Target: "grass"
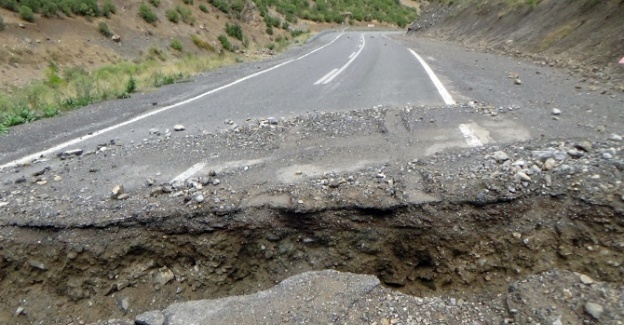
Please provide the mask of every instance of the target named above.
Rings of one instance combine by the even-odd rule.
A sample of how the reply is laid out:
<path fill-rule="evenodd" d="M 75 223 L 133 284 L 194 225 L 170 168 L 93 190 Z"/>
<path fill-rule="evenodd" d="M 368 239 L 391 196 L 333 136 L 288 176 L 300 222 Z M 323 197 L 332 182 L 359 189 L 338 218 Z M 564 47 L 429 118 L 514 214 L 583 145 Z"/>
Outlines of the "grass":
<path fill-rule="evenodd" d="M 106 37 L 111 37 L 113 34 L 109 29 L 106 23 L 105 22 L 101 22 L 98 24 L 99 32 Z"/>
<path fill-rule="evenodd" d="M 5 133 L 13 126 L 55 116 L 74 109 L 104 100 L 116 98 L 126 98 L 139 91 L 144 91 L 171 84 L 177 81 L 198 73 L 236 63 L 236 57 L 229 55 L 209 55 L 200 57 L 190 54 L 183 54 L 180 58 L 163 62 L 156 58 L 147 57 L 143 62 L 135 63 L 125 61 L 88 71 L 82 68 L 67 68 L 62 70 L 52 64 L 47 69 L 45 79 L 34 82 L 24 88 L 14 88 L 9 92 L 0 92 L 0 133 Z"/>
<path fill-rule="evenodd" d="M 0 31 L 2 31 L 6 28 L 5 27 L 4 21 L 1 15 L 0 18 Z"/>
<path fill-rule="evenodd" d="M 154 12 L 147 4 L 143 3 L 142 3 L 139 8 L 139 16 L 143 18 L 147 23 L 154 24 L 158 21 L 158 17 L 157 16 Z"/>
<path fill-rule="evenodd" d="M 182 43 L 177 39 L 174 38 L 170 43 L 170 47 L 175 50 L 181 52 L 183 49 Z"/>
<path fill-rule="evenodd" d="M 241 26 L 238 24 L 230 24 L 226 23 L 225 28 L 226 32 L 228 35 L 237 39 L 240 41 L 243 41 L 243 34 Z"/>

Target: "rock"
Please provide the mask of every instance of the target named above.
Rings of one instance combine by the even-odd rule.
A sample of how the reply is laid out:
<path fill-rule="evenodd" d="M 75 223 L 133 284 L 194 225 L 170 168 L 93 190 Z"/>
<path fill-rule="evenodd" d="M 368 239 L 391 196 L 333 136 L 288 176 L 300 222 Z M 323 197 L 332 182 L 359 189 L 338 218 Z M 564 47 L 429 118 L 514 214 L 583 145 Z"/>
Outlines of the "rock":
<path fill-rule="evenodd" d="M 202 203 L 205 199 L 205 197 L 201 194 L 197 194 L 199 195 L 196 195 L 192 198 L 198 203 Z"/>
<path fill-rule="evenodd" d="M 153 135 L 152 134 L 158 135 L 160 134 L 159 129 L 155 128 L 151 128 L 148 130 L 149 134 Z"/>
<path fill-rule="evenodd" d="M 556 162 L 553 158 L 549 158 L 545 161 L 544 166 L 544 168 L 547 170 L 552 170 L 556 166 Z"/>
<path fill-rule="evenodd" d="M 113 41 L 117 43 L 121 42 L 121 37 L 120 35 L 116 35 L 116 34 L 112 36 L 111 39 Z"/>
<path fill-rule="evenodd" d="M 123 297 L 118 300 L 118 306 L 121 311 L 125 313 L 128 311 L 129 307 L 129 298 L 127 297 Z"/>
<path fill-rule="evenodd" d="M 36 269 L 44 271 L 47 270 L 47 269 L 44 263 L 36 260 L 29 260 L 28 263 L 30 266 Z"/>
<path fill-rule="evenodd" d="M 52 179 L 56 182 L 61 181 L 62 179 L 62 177 L 58 175 L 57 175 Z"/>
<path fill-rule="evenodd" d="M 151 311 L 138 315 L 135 319 L 135 324 L 138 325 L 163 325 L 165 321 L 165 317 L 161 311 Z"/>
<path fill-rule="evenodd" d="M 611 134 L 611 135 L 608 139 L 612 141 L 622 141 L 622 136 L 621 136 L 617 134 Z"/>
<path fill-rule="evenodd" d="M 531 178 L 525 173 L 520 171 L 516 173 L 515 178 L 518 181 L 531 181 Z"/>
<path fill-rule="evenodd" d="M 605 159 L 612 159 L 613 157 L 610 153 L 606 152 L 602 154 L 602 157 Z"/>
<path fill-rule="evenodd" d="M 121 194 L 115 199 L 120 200 L 124 200 L 129 198 L 130 196 L 130 195 L 126 193 L 123 193 Z"/>
<path fill-rule="evenodd" d="M 590 152 L 592 149 L 592 144 L 588 141 L 583 141 L 579 143 L 574 145 L 574 147 L 578 149 L 586 152 Z"/>
<path fill-rule="evenodd" d="M 583 284 L 587 285 L 595 283 L 594 282 L 594 280 L 590 277 L 584 274 L 581 274 L 580 276 L 580 280 Z"/>
<path fill-rule="evenodd" d="M 159 285 L 161 287 L 172 281 L 175 277 L 172 271 L 166 267 L 160 269 L 159 270 L 154 276 L 154 283 Z"/>
<path fill-rule="evenodd" d="M 505 152 L 501 151 L 497 151 L 493 153 L 493 157 L 497 162 L 501 162 L 505 161 L 509 159 L 509 157 Z"/>
<path fill-rule="evenodd" d="M 557 108 L 553 108 L 552 111 L 552 115 L 559 115 L 561 114 L 561 110 Z"/>
<path fill-rule="evenodd" d="M 596 320 L 600 319 L 601 315 L 603 314 L 604 310 L 603 306 L 599 304 L 591 302 L 587 302 L 584 307 L 586 312 L 590 315 Z"/>
<path fill-rule="evenodd" d="M 123 185 L 115 185 L 111 192 L 111 198 L 114 199 L 119 199 L 120 196 L 125 193 L 125 189 Z"/>
<path fill-rule="evenodd" d="M 267 117 L 267 122 L 270 124 L 274 125 L 278 124 L 278 119 L 275 117 L 269 117 L 268 119 Z"/>
<path fill-rule="evenodd" d="M 569 156 L 575 159 L 576 159 L 580 158 L 584 156 L 584 153 L 580 151 L 575 149 L 570 149 L 572 150 L 568 150 L 567 153 Z"/>
<path fill-rule="evenodd" d="M 539 150 L 535 151 L 532 151 L 531 153 L 534 158 L 544 162 L 550 159 L 554 158 L 554 155 L 555 151 L 553 150 Z"/>
<path fill-rule="evenodd" d="M 24 307 L 21 307 L 21 306 L 17 308 L 15 312 L 15 316 L 18 316 L 24 313 L 24 309 L 25 311 Z"/>
<path fill-rule="evenodd" d="M 521 79 L 518 78 L 514 80 L 514 84 L 519 85 L 523 84 L 522 83 Z"/>
<path fill-rule="evenodd" d="M 23 23 L 19 23 L 18 26 L 20 28 L 24 29 L 26 27 Z"/>
<path fill-rule="evenodd" d="M 176 124 L 174 127 L 174 131 L 184 131 L 185 129 L 185 127 L 184 126 L 180 124 Z"/>
<path fill-rule="evenodd" d="M 556 320 L 551 324 L 554 325 L 563 325 L 562 321 L 561 320 L 561 316 L 558 316 Z"/>

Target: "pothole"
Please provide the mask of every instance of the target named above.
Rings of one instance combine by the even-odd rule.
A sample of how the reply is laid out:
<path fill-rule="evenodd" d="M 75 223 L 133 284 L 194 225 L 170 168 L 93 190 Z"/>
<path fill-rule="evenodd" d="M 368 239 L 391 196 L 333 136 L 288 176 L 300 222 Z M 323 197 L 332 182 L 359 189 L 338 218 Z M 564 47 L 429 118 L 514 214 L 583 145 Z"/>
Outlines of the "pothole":
<path fill-rule="evenodd" d="M 221 227 L 196 226 L 192 229 L 182 227 L 191 216 L 181 214 L 125 227 L 66 229 L 4 227 L 0 240 L 0 290 L 3 294 L 0 315 L 0 324 L 74 324 L 112 318 L 131 318 L 146 311 L 164 308 L 175 302 L 253 293 L 271 287 L 287 277 L 307 271 L 328 269 L 375 275 L 386 285 L 407 294 L 421 296 L 492 297 L 507 290 L 512 281 L 555 268 L 584 273 L 597 280 L 621 283 L 624 273 L 624 220 L 621 213 L 608 206 L 596 205 L 570 198 L 540 196 L 476 206 L 470 203 L 445 202 L 385 210 L 381 209 L 332 209 L 310 213 L 300 213 L 282 209 L 257 208 L 241 211 L 237 217 L 225 217 Z M 239 222 L 246 218 L 256 218 L 262 222 Z M 194 219 L 201 221 L 202 215 L 192 215 Z"/>

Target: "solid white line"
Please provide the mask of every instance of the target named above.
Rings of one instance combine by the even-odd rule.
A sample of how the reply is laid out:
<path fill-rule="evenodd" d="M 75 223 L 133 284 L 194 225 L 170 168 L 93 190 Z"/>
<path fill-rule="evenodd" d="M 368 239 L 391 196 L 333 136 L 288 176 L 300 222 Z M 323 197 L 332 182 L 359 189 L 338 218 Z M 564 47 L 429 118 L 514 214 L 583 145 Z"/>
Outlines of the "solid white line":
<path fill-rule="evenodd" d="M 260 71 L 239 79 L 223 86 L 216 88 L 204 93 L 186 100 L 149 112 L 136 117 L 121 123 L 102 129 L 81 137 L 73 139 L 50 148 L 24 157 L 10 162 L 0 166 L 0 170 L 26 163 L 42 156 L 48 155 L 55 152 L 77 144 L 89 139 L 141 120 L 163 112 L 168 110 L 197 100 L 255 77 L 281 67 L 294 61 L 296 61 L 292 59 L 279 64 L 265 70 Z"/>
<path fill-rule="evenodd" d="M 353 52 L 348 58 L 351 59 L 356 53 L 357 52 Z"/>
<path fill-rule="evenodd" d="M 323 84 L 327 84 L 330 82 L 347 68 L 359 55 L 363 50 L 365 45 L 364 37 L 362 34 L 361 39 L 363 43 L 361 47 L 355 55 L 341 68 L 334 74 L 329 78 L 323 82 Z"/>
<path fill-rule="evenodd" d="M 171 182 L 171 184 L 184 181 L 189 178 L 202 169 L 206 166 L 206 163 L 201 162 L 203 163 L 198 163 L 192 166 L 184 172 L 174 178 Z"/>
<path fill-rule="evenodd" d="M 483 143 L 479 140 L 470 126 L 465 124 L 461 124 L 460 123 L 459 128 L 467 142 L 469 146 L 474 147 L 482 147 Z"/>
<path fill-rule="evenodd" d="M 336 37 L 329 43 L 310 52 L 304 55 L 297 58 L 296 60 L 300 60 L 318 51 L 319 51 L 335 42 L 338 38 L 342 36 L 344 32 L 343 32 Z"/>
<path fill-rule="evenodd" d="M 338 69 L 336 68 L 332 70 L 324 76 L 314 83 L 314 85 L 317 85 L 321 83 L 338 71 Z"/>
<path fill-rule="evenodd" d="M 421 64 L 427 73 L 439 92 L 444 101 L 448 105 L 455 105 L 456 103 L 452 97 L 438 78 L 432 70 L 428 65 L 416 52 L 411 49 L 408 49 L 417 59 Z"/>

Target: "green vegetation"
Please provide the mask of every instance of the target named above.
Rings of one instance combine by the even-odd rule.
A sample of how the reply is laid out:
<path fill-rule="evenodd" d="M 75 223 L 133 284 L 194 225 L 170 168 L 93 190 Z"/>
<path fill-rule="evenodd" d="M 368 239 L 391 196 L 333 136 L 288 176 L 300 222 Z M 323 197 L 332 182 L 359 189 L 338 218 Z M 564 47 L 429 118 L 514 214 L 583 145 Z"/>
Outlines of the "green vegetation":
<path fill-rule="evenodd" d="M 180 19 L 180 15 L 179 14 L 176 10 L 172 9 L 167 9 L 165 13 L 166 18 L 170 21 L 177 24 L 178 23 Z"/>
<path fill-rule="evenodd" d="M 0 31 L 2 31 L 6 28 L 5 27 L 4 21 L 1 15 L 0 18 Z"/>
<path fill-rule="evenodd" d="M 191 5 L 193 5 L 194 1 L 192 0 L 183 0 L 184 4 Z"/>
<path fill-rule="evenodd" d="M 147 23 L 154 24 L 156 23 L 158 19 L 156 14 L 153 11 L 147 4 L 143 3 L 142 3 L 139 8 L 139 16 L 143 18 Z"/>
<path fill-rule="evenodd" d="M 180 53 L 183 49 L 182 43 L 177 39 L 174 38 L 171 42 L 170 45 L 170 47 L 177 51 L 180 51 Z"/>
<path fill-rule="evenodd" d="M 180 14 L 181 20 L 185 23 L 190 25 L 194 25 L 195 21 L 195 19 L 192 14 L 192 10 L 189 8 L 184 6 L 178 5 L 176 7 L 176 11 Z"/>
<path fill-rule="evenodd" d="M 25 20 L 30 22 L 34 22 L 34 20 L 35 20 L 33 11 L 29 6 L 23 5 L 21 5 L 19 11 L 20 17 Z"/>
<path fill-rule="evenodd" d="M 208 9 L 204 4 L 200 4 L 199 7 L 200 10 L 205 13 L 208 13 Z"/>
<path fill-rule="evenodd" d="M 116 6 L 110 1 L 112 0 L 105 0 L 102 6 L 101 12 L 102 10 L 102 15 L 106 17 L 106 18 L 110 18 L 112 15 L 116 13 Z"/>
<path fill-rule="evenodd" d="M 241 41 L 243 41 L 243 34 L 241 26 L 238 24 L 229 25 L 227 22 L 225 26 L 226 33 L 230 36 L 235 38 Z"/>
<path fill-rule="evenodd" d="M 113 34 L 109 29 L 106 23 L 104 22 L 100 22 L 98 25 L 99 28 L 99 32 L 106 37 L 111 37 Z"/>
<path fill-rule="evenodd" d="M 198 48 L 212 52 L 216 52 L 216 50 L 214 46 L 208 42 L 200 38 L 196 35 L 194 34 L 190 36 L 193 42 Z"/>
<path fill-rule="evenodd" d="M 208 0 L 211 5 L 212 5 L 222 12 L 228 14 L 232 14 L 236 15 L 241 13 L 244 8 L 244 0 Z"/>
<path fill-rule="evenodd" d="M 237 50 L 235 46 L 231 43 L 226 35 L 221 34 L 218 38 L 223 48 L 224 49 L 230 52 L 234 52 Z"/>
<path fill-rule="evenodd" d="M 152 6 L 157 7 L 159 7 L 161 3 L 161 0 L 149 0 L 149 2 Z"/>

